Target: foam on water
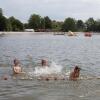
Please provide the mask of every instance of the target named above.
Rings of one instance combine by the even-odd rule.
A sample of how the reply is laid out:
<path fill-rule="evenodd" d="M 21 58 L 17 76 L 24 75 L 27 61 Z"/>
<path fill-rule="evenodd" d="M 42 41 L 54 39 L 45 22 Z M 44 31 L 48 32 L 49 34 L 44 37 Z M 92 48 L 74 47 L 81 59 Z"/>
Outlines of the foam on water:
<path fill-rule="evenodd" d="M 69 78 L 69 76 L 71 72 L 70 70 L 66 70 L 65 74 L 66 78 Z"/>
<path fill-rule="evenodd" d="M 39 76 L 39 75 L 52 74 L 57 74 L 62 72 L 62 66 L 58 65 L 54 62 L 53 62 L 50 64 L 50 66 L 41 67 L 43 66 L 38 67 L 35 67 L 34 74 L 34 75 Z"/>
<path fill-rule="evenodd" d="M 35 76 L 45 75 L 52 74 L 61 74 L 62 72 L 63 67 L 59 65 L 58 65 L 54 62 L 53 62 L 49 65 L 51 66 L 46 66 L 44 67 L 40 66 L 36 66 L 34 71 L 33 72 L 29 72 L 30 75 Z"/>

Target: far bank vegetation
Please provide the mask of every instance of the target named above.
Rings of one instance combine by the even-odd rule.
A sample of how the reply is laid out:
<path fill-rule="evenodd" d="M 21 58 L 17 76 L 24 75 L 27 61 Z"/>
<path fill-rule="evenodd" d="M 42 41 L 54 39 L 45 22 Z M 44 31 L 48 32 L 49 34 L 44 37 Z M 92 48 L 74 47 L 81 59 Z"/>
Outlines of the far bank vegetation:
<path fill-rule="evenodd" d="M 81 20 L 82 19 L 77 20 L 74 18 L 69 17 L 64 19 L 64 21 L 60 21 L 52 20 L 48 17 L 50 16 L 41 17 L 40 15 L 36 14 L 35 14 L 30 15 L 30 17 L 27 22 L 28 23 L 23 23 L 19 20 L 17 19 L 13 16 L 12 16 L 8 18 L 3 15 L 3 12 L 1 7 L 0 9 L 0 31 L 24 31 L 24 29 L 33 29 L 38 32 L 42 32 L 40 31 L 45 32 L 68 32 L 69 30 L 74 31 L 80 31 L 78 32 L 82 31 L 81 32 L 85 31 L 100 32 L 100 19 L 96 20 L 95 21 L 92 17 L 86 20 L 85 22 Z"/>

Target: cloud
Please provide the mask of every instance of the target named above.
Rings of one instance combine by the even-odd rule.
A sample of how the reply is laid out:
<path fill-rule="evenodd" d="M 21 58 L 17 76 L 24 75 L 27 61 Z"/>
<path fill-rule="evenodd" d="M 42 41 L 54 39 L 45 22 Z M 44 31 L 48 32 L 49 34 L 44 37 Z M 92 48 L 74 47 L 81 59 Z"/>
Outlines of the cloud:
<path fill-rule="evenodd" d="M 9 17 L 10 16 L 14 16 L 24 22 L 25 22 L 29 19 L 30 15 L 34 13 L 38 14 L 42 16 L 48 16 L 52 19 L 59 20 L 63 20 L 67 17 L 73 17 L 73 18 L 85 20 L 90 17 L 99 18 L 100 18 L 99 12 L 100 10 L 100 0 L 0 0 L 0 7 L 3 8 L 4 14 Z"/>

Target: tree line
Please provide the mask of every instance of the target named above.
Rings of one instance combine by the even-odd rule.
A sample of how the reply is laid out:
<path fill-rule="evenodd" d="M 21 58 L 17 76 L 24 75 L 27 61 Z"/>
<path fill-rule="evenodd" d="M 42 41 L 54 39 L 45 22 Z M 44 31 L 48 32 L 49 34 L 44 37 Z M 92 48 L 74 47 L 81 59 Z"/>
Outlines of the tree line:
<path fill-rule="evenodd" d="M 99 20 L 94 20 L 92 17 L 86 20 L 85 22 L 81 20 L 77 20 L 73 18 L 69 17 L 64 19 L 66 20 L 62 21 L 51 20 L 48 16 L 42 17 L 40 15 L 36 14 L 32 14 L 28 20 L 28 22 L 27 23 L 23 23 L 19 20 L 14 17 L 13 16 L 8 18 L 3 15 L 3 12 L 1 7 L 0 9 L 0 31 L 24 31 L 24 29 L 34 29 L 36 31 L 52 31 L 56 32 L 57 31 L 68 32 L 69 30 L 74 31 L 85 31 L 100 32 L 100 20 L 98 19 Z"/>

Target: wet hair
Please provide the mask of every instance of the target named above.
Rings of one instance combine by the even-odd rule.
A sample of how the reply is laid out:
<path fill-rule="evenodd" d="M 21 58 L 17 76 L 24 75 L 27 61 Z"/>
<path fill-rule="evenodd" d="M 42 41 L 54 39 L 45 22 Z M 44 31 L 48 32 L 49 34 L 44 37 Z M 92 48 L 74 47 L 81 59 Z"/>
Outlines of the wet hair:
<path fill-rule="evenodd" d="M 41 61 L 42 66 L 47 64 L 47 61 L 43 59 Z"/>
<path fill-rule="evenodd" d="M 82 69 L 77 66 L 75 66 L 74 70 L 79 70 L 80 71 Z"/>
<path fill-rule="evenodd" d="M 49 81 L 49 78 L 44 79 L 47 81 Z"/>
<path fill-rule="evenodd" d="M 15 66 L 19 64 L 19 60 L 18 59 L 14 59 L 14 61 L 13 61 Z"/>

